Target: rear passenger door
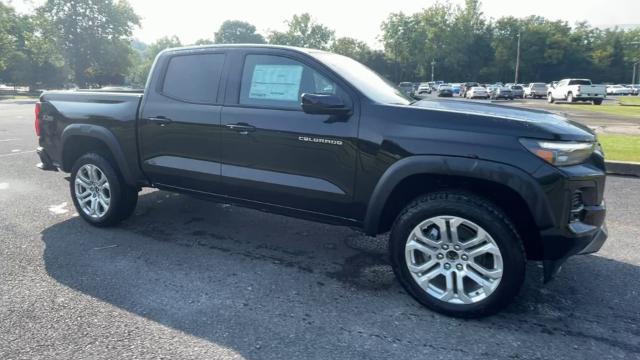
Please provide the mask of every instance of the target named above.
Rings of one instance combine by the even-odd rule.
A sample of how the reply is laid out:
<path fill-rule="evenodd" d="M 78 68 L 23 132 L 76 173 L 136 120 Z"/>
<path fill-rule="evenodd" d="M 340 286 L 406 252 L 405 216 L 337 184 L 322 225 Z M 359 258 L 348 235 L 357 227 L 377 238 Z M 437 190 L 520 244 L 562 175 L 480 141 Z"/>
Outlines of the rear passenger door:
<path fill-rule="evenodd" d="M 357 149 L 356 143 L 359 115 L 357 97 L 344 83 L 329 71 L 297 52 L 274 49 L 258 49 L 237 54 L 233 61 L 236 66 L 232 72 L 227 90 L 227 96 L 222 113 L 222 153 L 223 163 L 221 172 L 226 194 L 239 198 L 273 205 L 348 218 L 354 218 L 353 199 Z M 352 114 L 344 116 L 313 115 L 303 112 L 300 103 L 301 93 L 337 94 L 353 110 Z"/>
<path fill-rule="evenodd" d="M 217 192 L 220 180 L 220 119 L 223 85 L 223 71 L 227 56 L 226 52 L 219 49 L 205 49 L 170 53 L 162 57 L 155 70 L 160 76 L 155 75 L 148 87 L 140 114 L 139 127 L 139 147 L 142 169 L 153 184 L 209 192 Z"/>

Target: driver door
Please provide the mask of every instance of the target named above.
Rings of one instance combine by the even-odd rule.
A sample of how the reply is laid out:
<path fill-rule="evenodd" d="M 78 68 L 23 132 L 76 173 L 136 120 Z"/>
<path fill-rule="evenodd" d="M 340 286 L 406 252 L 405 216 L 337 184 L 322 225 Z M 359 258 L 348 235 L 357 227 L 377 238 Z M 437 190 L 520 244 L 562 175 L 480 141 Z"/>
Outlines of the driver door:
<path fill-rule="evenodd" d="M 355 176 L 357 153 L 357 135 L 359 114 L 352 94 L 330 73 L 320 68 L 299 54 L 284 50 L 265 49 L 238 54 L 234 62 L 239 65 L 232 76 L 242 80 L 229 86 L 227 96 L 221 115 L 222 182 L 226 193 L 236 198 L 310 212 L 335 215 L 353 219 L 355 212 L 352 208 L 355 186 Z M 348 116 L 314 115 L 303 112 L 300 103 L 300 96 L 304 93 L 330 93 L 339 95 L 354 111 Z"/>

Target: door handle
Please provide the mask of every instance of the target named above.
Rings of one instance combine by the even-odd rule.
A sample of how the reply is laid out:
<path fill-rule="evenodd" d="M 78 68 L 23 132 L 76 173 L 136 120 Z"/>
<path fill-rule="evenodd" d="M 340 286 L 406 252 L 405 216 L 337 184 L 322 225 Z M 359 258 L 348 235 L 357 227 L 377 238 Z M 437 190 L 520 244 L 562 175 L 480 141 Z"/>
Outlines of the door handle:
<path fill-rule="evenodd" d="M 147 120 L 156 124 L 160 126 L 164 126 L 172 122 L 173 121 L 169 118 L 162 116 L 156 116 L 158 117 L 153 117 L 147 118 Z"/>
<path fill-rule="evenodd" d="M 227 127 L 227 128 L 238 132 L 243 135 L 247 135 L 249 132 L 253 132 L 257 129 L 255 127 L 245 123 L 238 123 L 236 124 L 228 124 L 224 126 Z"/>

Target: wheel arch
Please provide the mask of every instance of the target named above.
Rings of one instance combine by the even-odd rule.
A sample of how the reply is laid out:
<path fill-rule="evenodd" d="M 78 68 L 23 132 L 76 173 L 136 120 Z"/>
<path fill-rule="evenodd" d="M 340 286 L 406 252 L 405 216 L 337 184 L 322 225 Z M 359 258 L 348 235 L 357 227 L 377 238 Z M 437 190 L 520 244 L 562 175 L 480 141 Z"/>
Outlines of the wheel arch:
<path fill-rule="evenodd" d="M 527 253 L 530 258 L 537 258 L 541 256 L 540 230 L 553 224 L 546 198 L 542 190 L 528 174 L 517 168 L 505 164 L 469 158 L 436 156 L 413 156 L 397 162 L 388 169 L 377 184 L 369 202 L 363 228 L 366 234 L 375 235 L 388 231 L 399 213 L 410 201 L 425 193 L 442 190 L 456 190 L 468 192 L 481 196 L 494 203 L 504 211 L 515 224 L 524 242 Z"/>
<path fill-rule="evenodd" d="M 136 180 L 130 170 L 125 156 L 117 139 L 113 133 L 104 127 L 96 125 L 86 124 L 73 124 L 66 127 L 63 131 L 61 139 L 62 139 L 61 163 L 63 171 L 69 172 L 73 166 L 74 162 L 82 155 L 92 151 L 96 151 L 104 153 L 112 159 L 127 184 L 132 185 L 136 185 Z"/>

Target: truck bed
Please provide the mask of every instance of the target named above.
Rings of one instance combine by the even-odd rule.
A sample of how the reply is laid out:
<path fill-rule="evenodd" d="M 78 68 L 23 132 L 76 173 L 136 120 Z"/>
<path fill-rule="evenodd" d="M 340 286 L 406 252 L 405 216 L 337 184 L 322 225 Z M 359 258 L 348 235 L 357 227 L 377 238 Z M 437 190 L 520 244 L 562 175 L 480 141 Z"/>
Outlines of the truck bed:
<path fill-rule="evenodd" d="M 83 91 L 56 91 L 44 92 L 40 98 L 42 112 L 47 115 L 41 118 L 40 125 L 41 131 L 40 146 L 47 149 L 47 155 L 54 165 L 68 171 L 70 165 L 64 162 L 63 143 L 73 136 L 88 132 L 109 131 L 101 135 L 108 148 L 117 148 L 120 154 L 137 154 L 136 135 L 136 122 L 139 108 L 143 95 L 142 91 Z M 137 159 L 126 159 L 127 168 L 134 172 L 139 168 Z"/>

